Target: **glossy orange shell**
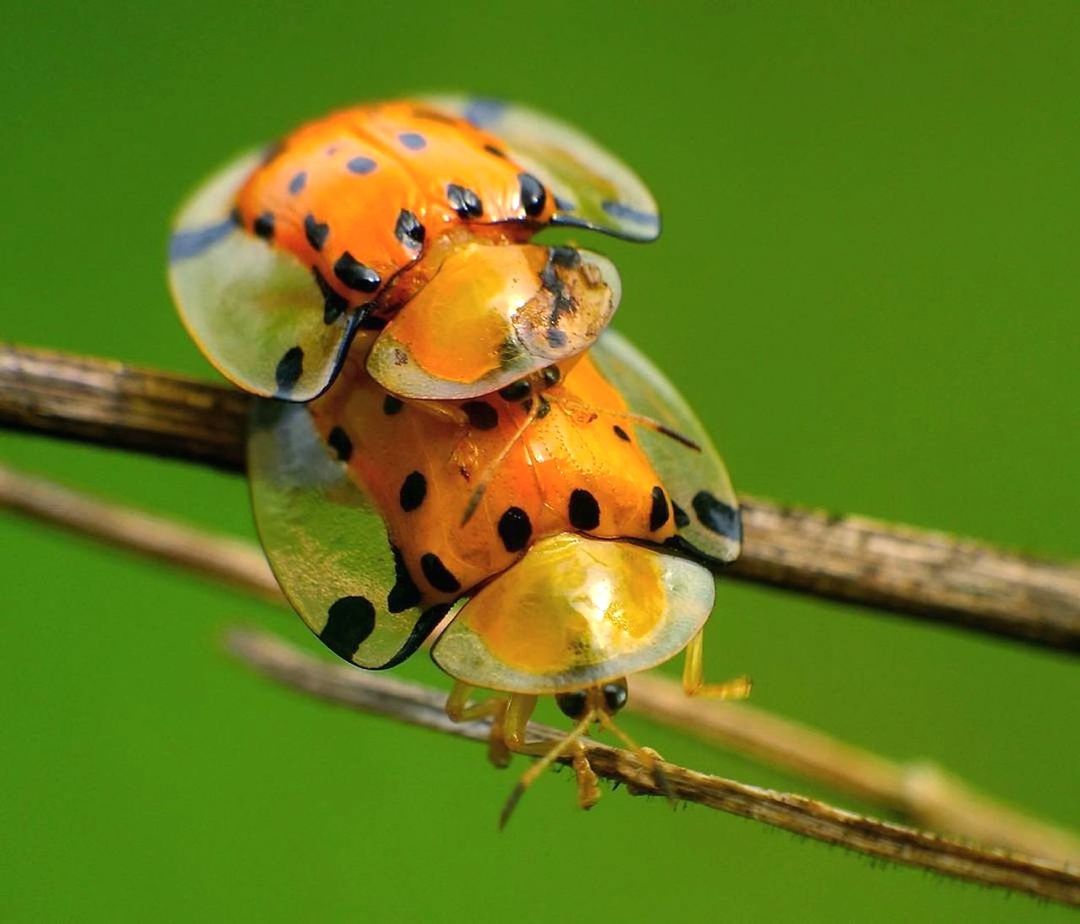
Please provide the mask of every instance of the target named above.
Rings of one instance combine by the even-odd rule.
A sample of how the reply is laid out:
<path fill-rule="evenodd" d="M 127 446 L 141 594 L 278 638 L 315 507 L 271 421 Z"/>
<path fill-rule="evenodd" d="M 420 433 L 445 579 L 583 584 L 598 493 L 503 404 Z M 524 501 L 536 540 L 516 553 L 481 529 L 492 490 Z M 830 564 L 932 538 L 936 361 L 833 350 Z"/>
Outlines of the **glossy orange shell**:
<path fill-rule="evenodd" d="M 521 242 L 552 217 L 555 198 L 503 151 L 497 138 L 460 119 L 405 101 L 350 108 L 306 124 L 284 139 L 240 189 L 234 215 L 243 227 L 289 252 L 318 274 L 317 279 L 351 307 L 372 302 L 399 271 L 411 265 L 431 243 L 456 228 L 468 228 L 475 236 L 498 236 Z"/>
<path fill-rule="evenodd" d="M 531 423 L 500 462 L 496 461 L 527 418 L 527 404 L 495 395 L 471 402 L 401 402 L 388 395 L 365 374 L 353 351 L 333 389 L 308 406 L 321 436 L 347 458 L 350 475 L 372 499 L 386 523 L 390 540 L 426 605 L 452 601 L 509 567 L 538 539 L 574 530 L 599 538 L 630 538 L 660 544 L 675 534 L 671 504 L 657 474 L 636 440 L 624 401 L 587 356 L 565 365 L 562 381 L 542 392 L 551 410 Z M 474 489 L 491 465 L 496 467 L 472 518 L 461 525 Z"/>

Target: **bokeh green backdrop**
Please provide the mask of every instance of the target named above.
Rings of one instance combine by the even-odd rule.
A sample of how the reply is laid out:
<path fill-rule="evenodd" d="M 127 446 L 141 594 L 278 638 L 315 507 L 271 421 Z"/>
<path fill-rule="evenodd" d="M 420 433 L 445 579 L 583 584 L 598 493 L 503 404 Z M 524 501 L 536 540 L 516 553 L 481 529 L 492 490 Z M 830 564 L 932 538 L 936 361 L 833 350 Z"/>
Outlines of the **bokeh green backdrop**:
<path fill-rule="evenodd" d="M 744 491 L 966 533 L 1034 552 L 1065 556 L 1080 553 L 1077 413 L 1080 5 L 1067 3 L 665 4 L 233 3 L 186 0 L 182 3 L 9 3 L 0 32 L 0 109 L 3 113 L 0 337 L 212 376 L 172 314 L 162 275 L 168 216 L 186 191 L 226 156 L 339 104 L 433 88 L 462 88 L 528 101 L 587 127 L 639 169 L 662 201 L 666 232 L 654 247 L 592 240 L 620 263 L 626 288 L 618 325 L 651 353 L 698 407 Z M 297 620 L 243 597 L 35 525 L 0 517 L 3 629 L 0 782 L 0 918 L 7 920 L 861 920 L 1066 920 L 1063 909 L 891 867 L 724 815 L 609 793 L 591 814 L 577 812 L 568 775 L 543 779 L 501 836 L 494 821 L 513 778 L 488 768 L 478 747 L 310 702 L 255 678 L 220 652 L 220 631 L 238 621 L 274 629 L 317 651 Z M 1078 668 L 1065 657 L 827 604 L 725 583 L 708 642 L 711 675 L 753 674 L 756 702 L 897 758 L 928 757 L 1034 812 L 1080 827 Z M 0 460 L 245 538 L 252 535 L 243 481 L 187 466 L 2 434 Z M 631 719 L 631 731 L 675 760 L 742 780 L 829 797 L 830 792 Z M 405 677 L 444 682 L 421 655 L 401 670 Z"/>

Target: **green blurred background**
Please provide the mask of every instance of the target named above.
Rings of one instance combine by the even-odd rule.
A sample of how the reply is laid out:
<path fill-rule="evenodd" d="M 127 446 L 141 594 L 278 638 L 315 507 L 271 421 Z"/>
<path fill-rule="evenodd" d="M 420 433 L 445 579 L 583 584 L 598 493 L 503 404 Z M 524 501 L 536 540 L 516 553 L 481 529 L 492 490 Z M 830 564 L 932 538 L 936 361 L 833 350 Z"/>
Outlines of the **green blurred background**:
<path fill-rule="evenodd" d="M 587 127 L 647 177 L 663 206 L 666 232 L 654 247 L 591 240 L 621 264 L 626 293 L 618 324 L 663 366 L 701 412 L 744 491 L 970 534 L 1036 553 L 1075 557 L 1080 550 L 1077 414 L 1080 10 L 1078 3 L 682 4 L 252 3 L 9 3 L 0 35 L 3 203 L 0 337 L 212 376 L 172 313 L 162 274 L 168 217 L 186 191 L 229 155 L 336 105 L 433 88 L 460 88 L 527 101 Z M 4 515 L 0 520 L 5 652 L 0 683 L 0 916 L 5 920 L 695 920 L 1065 920 L 1065 910 L 848 854 L 729 816 L 609 793 L 591 814 L 577 811 L 569 774 L 544 778 L 500 836 L 495 818 L 514 776 L 489 769 L 479 747 L 321 705 L 267 684 L 229 660 L 219 648 L 222 629 L 239 621 L 283 632 L 311 652 L 320 648 L 292 616 L 182 575 Z M 1080 828 L 1078 667 L 1062 656 L 791 596 L 724 583 L 707 649 L 710 675 L 753 674 L 756 703 L 897 758 L 931 757 L 993 794 Z M 188 466 L 3 434 L 0 460 L 218 530 L 252 537 L 243 481 Z M 630 718 L 629 730 L 674 760 L 749 782 L 834 798 L 828 791 Z M 422 655 L 400 670 L 405 677 L 445 683 Z"/>

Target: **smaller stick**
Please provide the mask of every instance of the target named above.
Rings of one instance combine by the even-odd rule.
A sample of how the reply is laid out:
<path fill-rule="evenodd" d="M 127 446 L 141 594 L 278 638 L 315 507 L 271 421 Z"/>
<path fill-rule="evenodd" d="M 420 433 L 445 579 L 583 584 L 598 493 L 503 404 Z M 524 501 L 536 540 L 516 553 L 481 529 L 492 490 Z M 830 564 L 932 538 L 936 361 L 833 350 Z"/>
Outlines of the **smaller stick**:
<path fill-rule="evenodd" d="M 1080 905 L 1080 874 L 1075 869 L 997 850 L 989 850 L 849 812 L 806 797 L 763 789 L 664 763 L 664 775 L 677 798 L 772 825 L 812 839 L 844 847 L 863 854 L 937 872 L 955 878 L 1007 889 L 1071 905 Z M 231 652 L 264 675 L 290 687 L 331 702 L 487 744 L 489 731 L 485 721 L 456 725 L 444 714 L 444 693 L 313 658 L 266 634 L 233 630 L 226 641 Z M 596 775 L 625 784 L 632 794 L 663 795 L 652 771 L 628 752 L 584 740 L 587 757 Z M 552 728 L 529 723 L 529 737 L 558 741 L 566 736 Z"/>
<path fill-rule="evenodd" d="M 687 697 L 679 684 L 652 672 L 631 677 L 628 709 L 661 724 L 677 728 L 697 738 L 819 782 L 892 811 L 930 830 L 949 832 L 980 843 L 1012 849 L 1049 860 L 1063 860 L 1080 867 L 1080 842 L 1068 831 L 1040 821 L 973 790 L 968 784 L 926 761 L 899 763 L 839 740 L 823 732 L 745 703 L 728 703 Z"/>
<path fill-rule="evenodd" d="M 0 465 L 0 506 L 130 551 L 134 551 L 171 566 L 179 566 L 278 603 L 283 601 L 278 585 L 261 552 L 249 543 L 213 534 L 138 510 L 99 500 L 47 480 L 22 474 Z"/>

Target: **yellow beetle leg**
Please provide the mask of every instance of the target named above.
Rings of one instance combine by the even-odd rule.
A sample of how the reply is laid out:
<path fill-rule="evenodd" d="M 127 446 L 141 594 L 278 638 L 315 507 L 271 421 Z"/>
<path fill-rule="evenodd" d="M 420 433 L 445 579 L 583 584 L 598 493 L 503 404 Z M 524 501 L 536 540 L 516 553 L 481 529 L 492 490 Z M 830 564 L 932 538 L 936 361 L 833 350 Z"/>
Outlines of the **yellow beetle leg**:
<path fill-rule="evenodd" d="M 620 739 L 637 758 L 652 776 L 658 787 L 673 806 L 676 804 L 676 798 L 669 781 L 660 762 L 663 758 L 654 750 L 640 745 L 617 725 L 608 713 L 599 710 L 598 717 L 601 725 Z"/>
<path fill-rule="evenodd" d="M 490 717 L 492 721 L 489 739 L 488 758 L 493 765 L 500 768 L 508 766 L 510 759 L 510 752 L 505 742 L 504 721 L 510 699 L 504 696 L 496 696 L 478 703 L 469 704 L 468 699 L 475 688 L 460 682 L 456 682 L 444 708 L 448 716 L 453 722 L 464 722 L 484 719 Z"/>
<path fill-rule="evenodd" d="M 524 754 L 545 754 L 550 746 L 547 742 L 526 742 L 525 738 L 528 724 L 537 702 L 537 696 L 526 694 L 511 694 L 504 718 L 504 739 L 507 746 L 513 751 Z"/>
<path fill-rule="evenodd" d="M 596 786 L 596 778 L 588 763 L 580 738 L 587 732 L 596 714 L 590 711 L 570 732 L 566 737 L 552 745 L 542 742 L 521 742 L 527 753 L 537 753 L 541 744 L 546 750 L 542 757 L 523 774 L 506 802 L 500 815 L 499 828 L 504 827 L 522 795 L 551 764 L 568 751 L 574 750 L 573 766 L 577 776 L 579 803 L 583 809 L 591 808 L 599 798 L 599 792 Z M 523 738 L 524 727 L 511 731 L 508 725 L 507 731 Z"/>
<path fill-rule="evenodd" d="M 721 699 L 743 699 L 749 695 L 752 686 L 750 678 L 744 675 L 722 683 L 705 683 L 703 679 L 703 630 L 693 638 L 686 649 L 682 682 L 684 691 L 687 696 L 704 696 Z"/>
<path fill-rule="evenodd" d="M 536 705 L 536 697 L 520 693 L 510 696 L 510 704 L 506 710 L 506 744 L 513 751 L 523 754 L 531 754 L 545 759 L 551 752 L 552 746 L 550 741 L 525 741 L 525 732 Z M 600 801 L 600 790 L 581 741 L 572 732 L 560 744 L 570 746 L 574 753 L 573 767 L 578 789 L 578 804 L 584 809 L 590 809 Z M 545 768 L 537 764 L 529 769 L 539 775 Z M 546 766 L 552 762 L 540 760 Z M 516 801 L 522 794 L 517 793 Z"/>
<path fill-rule="evenodd" d="M 545 757 L 551 752 L 552 746 L 550 742 L 544 741 L 527 742 L 525 739 L 527 724 L 536 706 L 537 696 L 523 694 L 511 695 L 510 703 L 506 711 L 504 733 L 507 746 L 514 752 Z M 577 781 L 579 805 L 584 809 L 591 808 L 600 798 L 597 778 L 588 761 L 585 750 L 580 741 L 575 739 L 568 745 L 574 750 L 573 767 Z"/>

